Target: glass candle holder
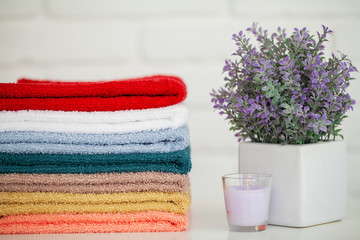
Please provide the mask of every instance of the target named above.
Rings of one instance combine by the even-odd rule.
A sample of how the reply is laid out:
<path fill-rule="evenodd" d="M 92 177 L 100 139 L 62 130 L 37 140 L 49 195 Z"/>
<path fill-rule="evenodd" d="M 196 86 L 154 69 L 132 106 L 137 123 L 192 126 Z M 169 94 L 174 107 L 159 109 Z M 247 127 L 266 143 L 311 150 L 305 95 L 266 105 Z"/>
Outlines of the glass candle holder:
<path fill-rule="evenodd" d="M 250 174 L 244 173 L 225 174 L 222 178 L 224 194 L 225 204 L 227 214 L 227 218 L 230 231 L 252 232 L 257 231 L 262 231 L 266 229 L 269 215 L 269 209 L 271 190 L 272 175 L 263 173 Z"/>

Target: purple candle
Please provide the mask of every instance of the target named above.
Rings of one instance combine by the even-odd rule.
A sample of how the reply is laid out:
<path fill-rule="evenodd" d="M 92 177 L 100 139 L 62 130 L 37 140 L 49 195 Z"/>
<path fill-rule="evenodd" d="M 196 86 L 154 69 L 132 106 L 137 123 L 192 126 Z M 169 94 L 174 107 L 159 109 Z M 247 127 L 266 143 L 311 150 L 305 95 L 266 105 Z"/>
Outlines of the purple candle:
<path fill-rule="evenodd" d="M 223 176 L 224 196 L 228 222 L 230 230 L 239 231 L 260 231 L 266 229 L 269 213 L 269 209 L 271 186 L 271 175 L 265 174 L 231 174 Z"/>
<path fill-rule="evenodd" d="M 229 224 L 239 226 L 252 226 L 261 225 L 267 222 L 268 216 L 269 193 L 270 194 L 269 188 L 265 187 L 251 187 L 247 188 L 244 186 L 231 186 L 226 188 L 224 192 L 225 198 L 225 202 L 228 220 Z"/>

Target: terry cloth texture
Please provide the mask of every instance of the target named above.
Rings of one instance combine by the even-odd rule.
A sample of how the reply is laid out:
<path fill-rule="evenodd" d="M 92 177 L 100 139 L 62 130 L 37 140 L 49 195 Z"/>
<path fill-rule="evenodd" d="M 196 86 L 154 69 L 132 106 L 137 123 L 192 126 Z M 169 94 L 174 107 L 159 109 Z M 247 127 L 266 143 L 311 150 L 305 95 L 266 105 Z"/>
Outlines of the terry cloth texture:
<path fill-rule="evenodd" d="M 191 170 L 190 147 L 188 147 L 183 150 L 173 152 L 161 153 L 140 153 L 118 154 L 94 154 L 90 155 L 80 154 L 42 154 L 38 153 L 34 154 L 0 153 L 0 173 L 84 173 L 88 174 L 95 173 L 118 172 L 132 172 L 155 171 L 178 173 L 182 174 L 186 174 Z"/>
<path fill-rule="evenodd" d="M 60 154 L 107 154 L 136 153 L 171 152 L 185 149 L 189 144 L 189 135 L 187 127 L 185 126 L 175 129 L 165 129 L 154 131 L 145 131 L 122 134 L 96 134 L 74 133 L 62 133 L 30 131 L 22 131 L 0 132 L 0 152 L 17 153 L 37 153 Z"/>
<path fill-rule="evenodd" d="M 121 80 L 117 81 L 95 82 L 68 82 L 36 81 L 24 79 L 19 80 L 18 83 L 0 83 L 0 110 L 8 110 L 12 111 L 23 110 L 45 110 L 68 111 L 113 111 L 134 109 L 158 108 L 176 104 L 183 101 L 186 97 L 186 87 L 183 81 L 179 77 L 157 75 L 149 77 Z"/>
<path fill-rule="evenodd" d="M 164 232 L 185 231 L 189 226 L 189 216 L 166 212 L 147 211 L 149 212 L 139 212 L 119 214 L 100 214 L 96 213 L 82 214 L 50 214 L 28 215 L 17 215 L 7 216 L 0 218 L 0 234 L 14 234 L 65 233 L 97 233 L 120 232 Z"/>
<path fill-rule="evenodd" d="M 122 133 L 135 132 L 147 130 L 155 130 L 171 128 L 175 129 L 185 125 L 189 117 L 189 111 L 187 106 L 183 102 L 175 105 L 167 107 L 153 109 L 133 110 L 110 112 L 75 112 L 53 111 L 39 111 L 35 110 L 21 111 L 0 111 L 0 131 L 36 131 L 83 133 Z"/>
<path fill-rule="evenodd" d="M 32 193 L 22 192 L 0 192 L 0 216 L 20 214 L 75 213 L 122 213 L 135 212 L 150 211 L 171 212 L 181 214 L 186 214 L 190 207 L 190 192 L 184 193 L 145 192 L 116 193 L 100 194 L 83 194 L 61 193 L 45 192 L 47 193 L 36 192 Z"/>
<path fill-rule="evenodd" d="M 77 193 L 109 193 L 132 192 L 145 192 L 149 191 L 174 192 L 179 192 L 184 193 L 190 190 L 190 183 L 188 175 L 168 173 L 158 172 L 131 172 L 129 173 L 78 174 L 0 174 L 0 191 L 7 192 L 54 192 Z"/>

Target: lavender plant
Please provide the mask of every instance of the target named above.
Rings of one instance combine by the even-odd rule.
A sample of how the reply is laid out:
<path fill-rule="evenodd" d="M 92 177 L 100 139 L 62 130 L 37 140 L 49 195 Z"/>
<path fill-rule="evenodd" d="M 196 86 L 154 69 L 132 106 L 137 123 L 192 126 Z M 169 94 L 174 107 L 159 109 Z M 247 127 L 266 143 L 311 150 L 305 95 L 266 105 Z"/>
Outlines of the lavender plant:
<path fill-rule="evenodd" d="M 327 35 L 334 33 L 327 27 L 323 26 L 322 33 L 317 32 L 317 37 L 312 36 L 306 28 L 300 29 L 295 28 L 291 35 L 287 36 L 285 29 L 278 28 L 276 32 L 271 34 L 254 23 L 252 27 L 246 29 L 256 37 L 257 45 L 253 45 L 242 31 L 232 36 L 238 48 L 232 58 L 225 61 L 224 72 L 225 87 L 212 91 L 211 95 L 214 108 L 218 110 L 220 115 L 225 115 L 231 126 L 230 130 L 235 131 L 239 141 L 249 138 L 255 142 L 290 144 L 297 144 L 314 143 L 320 141 L 334 140 L 338 136 L 343 137 L 340 133 L 340 125 L 348 110 L 353 108 L 355 102 L 346 91 L 351 80 L 350 73 L 357 70 L 346 56 L 339 52 L 339 56 L 333 54 L 327 60 L 324 55 L 324 44 L 327 40 Z"/>

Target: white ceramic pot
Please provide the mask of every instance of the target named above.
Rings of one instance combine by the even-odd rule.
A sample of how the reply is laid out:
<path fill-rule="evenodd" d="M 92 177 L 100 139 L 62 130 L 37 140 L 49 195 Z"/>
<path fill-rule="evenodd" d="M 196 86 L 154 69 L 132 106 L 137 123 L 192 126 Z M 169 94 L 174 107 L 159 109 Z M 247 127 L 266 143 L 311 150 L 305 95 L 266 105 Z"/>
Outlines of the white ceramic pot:
<path fill-rule="evenodd" d="M 333 141 L 329 142 L 320 142 L 315 144 L 295 145 L 287 145 L 245 142 L 239 143 L 239 173 L 269 173 L 273 175 L 272 191 L 270 207 L 269 224 L 296 227 L 305 227 L 334 221 L 342 219 L 346 213 L 347 189 L 346 162 L 346 145 L 344 141 Z"/>

